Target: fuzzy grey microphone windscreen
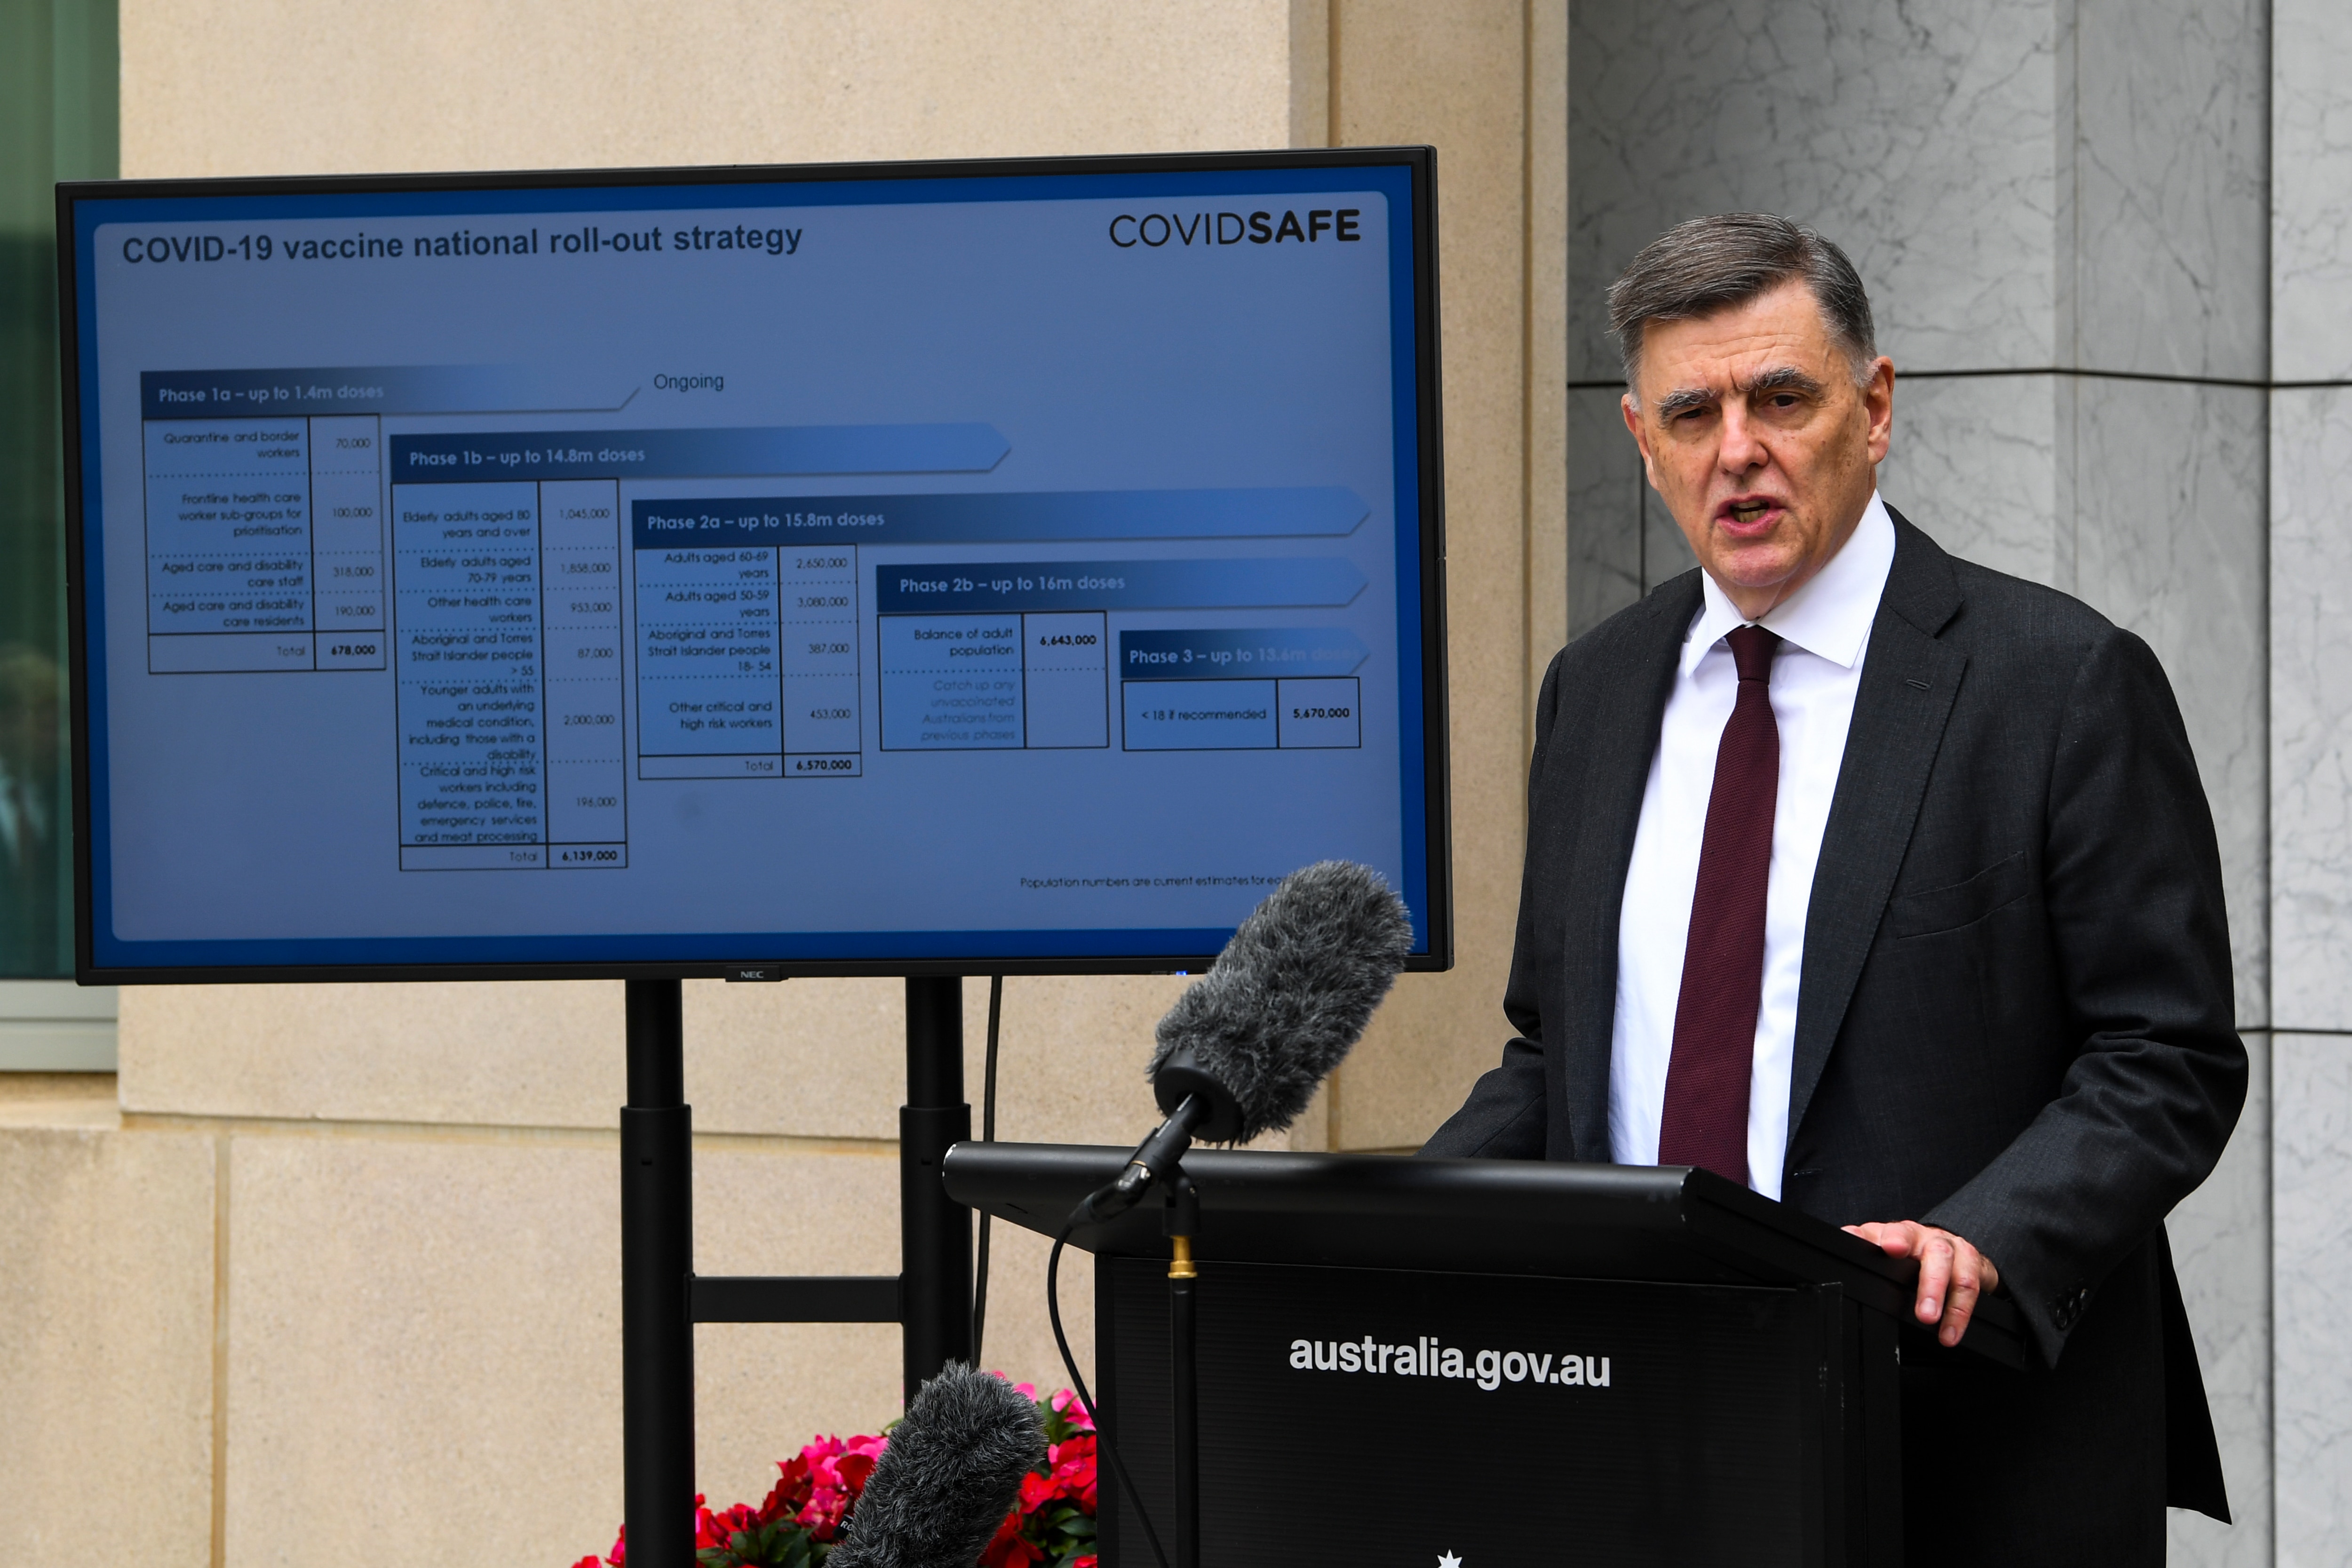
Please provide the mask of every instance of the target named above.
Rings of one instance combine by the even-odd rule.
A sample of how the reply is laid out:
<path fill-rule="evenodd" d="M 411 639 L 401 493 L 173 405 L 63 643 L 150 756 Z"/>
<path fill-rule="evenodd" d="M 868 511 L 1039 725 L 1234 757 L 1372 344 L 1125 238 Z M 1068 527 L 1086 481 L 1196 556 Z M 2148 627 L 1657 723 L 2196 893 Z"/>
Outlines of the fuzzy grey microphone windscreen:
<path fill-rule="evenodd" d="M 1239 926 L 1207 976 L 1188 989 L 1159 1024 L 1151 1072 L 1180 1047 L 1191 1046 L 1196 1065 L 1232 1089 L 1244 1112 L 1240 1141 L 1287 1127 L 1306 1110 L 1316 1089 L 1359 1039 L 1411 951 L 1412 933 L 1408 908 L 1375 870 L 1351 862 L 1329 860 L 1290 873 Z"/>
<path fill-rule="evenodd" d="M 1046 1458 L 1045 1436 L 1036 1406 L 1000 1376 L 951 1362 L 919 1389 L 867 1480 L 843 1543 L 828 1556 L 828 1568 L 974 1568 L 1001 1521 L 1016 1502 L 1023 1477 Z"/>

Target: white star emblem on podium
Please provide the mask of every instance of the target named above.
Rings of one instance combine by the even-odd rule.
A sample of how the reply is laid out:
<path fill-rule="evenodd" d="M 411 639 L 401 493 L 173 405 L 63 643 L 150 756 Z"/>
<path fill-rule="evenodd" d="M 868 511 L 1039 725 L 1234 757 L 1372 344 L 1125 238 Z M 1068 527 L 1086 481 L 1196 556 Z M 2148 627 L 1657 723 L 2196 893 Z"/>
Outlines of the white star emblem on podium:
<path fill-rule="evenodd" d="M 1462 1568 L 1462 1559 L 1449 1551 L 1441 1554 L 1438 1560 L 1438 1568 Z"/>

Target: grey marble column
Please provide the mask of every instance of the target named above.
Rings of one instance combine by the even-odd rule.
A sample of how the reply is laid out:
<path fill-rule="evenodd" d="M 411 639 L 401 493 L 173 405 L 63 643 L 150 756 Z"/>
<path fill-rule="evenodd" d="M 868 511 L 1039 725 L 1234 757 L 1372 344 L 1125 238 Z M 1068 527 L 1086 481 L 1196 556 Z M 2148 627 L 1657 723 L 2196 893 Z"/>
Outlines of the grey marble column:
<path fill-rule="evenodd" d="M 2275 1021 L 2273 1192 L 2275 1224 L 2275 1430 L 2278 1563 L 2305 1568 L 2352 1562 L 2352 1337 L 2343 1303 L 2352 1299 L 2352 121 L 2345 83 L 2352 79 L 2352 11 L 2335 0 L 2276 0 L 2273 121 L 2272 363 L 2271 478 L 2272 881 Z"/>
<path fill-rule="evenodd" d="M 2280 5 L 2281 44 L 2294 39 L 2299 58 L 2281 54 L 2276 130 L 2280 173 L 2274 243 L 2274 362 L 2282 377 L 2336 384 L 2283 388 L 2273 394 L 2273 880 L 2276 1014 L 2283 1024 L 2274 1074 L 2279 1110 L 2273 1180 L 2277 1228 L 2277 1497 L 2280 1563 L 2343 1563 L 2352 1531 L 2352 1355 L 2342 1304 L 2352 1280 L 2352 271 L 2344 235 L 2352 223 L 2352 137 L 2342 129 L 2341 72 L 2352 67 L 2352 18 L 2326 6 Z"/>
<path fill-rule="evenodd" d="M 2277 1112 L 2273 1184 L 2277 1246 L 2275 1409 L 2278 1563 L 2284 1568 L 2337 1568 L 2352 1555 L 2352 1363 L 2346 1359 L 2345 1290 L 2352 1277 L 2345 1262 L 2352 1243 L 2352 1047 L 2343 1033 L 2281 1033 L 2276 1037 L 2273 1081 Z"/>
<path fill-rule="evenodd" d="M 1580 632 L 1689 563 L 1688 552 L 1646 489 L 1614 410 L 1616 363 L 1600 294 L 1637 247 L 1672 222 L 1704 213 L 1764 209 L 1809 222 L 1849 250 L 1871 291 L 1883 349 L 1897 364 L 1895 437 L 1880 485 L 1889 501 L 1955 553 L 2074 594 L 2151 642 L 2172 677 L 2212 805 L 2226 866 L 2241 1022 L 2264 1071 L 2221 1168 L 2170 1222 L 2239 1521 L 2233 1529 L 2175 1514 L 2174 1562 L 2249 1564 L 2272 1561 L 2270 1026 L 2272 889 L 2268 605 L 2268 135 L 2270 52 L 2263 0 L 1570 0 L 1570 621 Z"/>

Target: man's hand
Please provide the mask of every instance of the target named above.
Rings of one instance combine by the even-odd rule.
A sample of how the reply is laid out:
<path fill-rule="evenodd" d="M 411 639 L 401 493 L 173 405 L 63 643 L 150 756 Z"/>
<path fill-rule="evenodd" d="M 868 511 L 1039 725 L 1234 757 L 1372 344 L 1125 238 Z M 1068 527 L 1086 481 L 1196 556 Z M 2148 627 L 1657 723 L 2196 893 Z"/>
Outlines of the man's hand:
<path fill-rule="evenodd" d="M 1938 1342 L 1948 1348 L 1959 1344 L 1980 1295 L 1997 1289 L 2000 1278 L 1993 1262 L 1958 1235 L 1913 1221 L 1850 1225 L 1843 1229 L 1878 1247 L 1891 1258 L 1916 1258 L 1920 1265 L 1914 1313 L 1922 1324 L 1938 1325 Z"/>

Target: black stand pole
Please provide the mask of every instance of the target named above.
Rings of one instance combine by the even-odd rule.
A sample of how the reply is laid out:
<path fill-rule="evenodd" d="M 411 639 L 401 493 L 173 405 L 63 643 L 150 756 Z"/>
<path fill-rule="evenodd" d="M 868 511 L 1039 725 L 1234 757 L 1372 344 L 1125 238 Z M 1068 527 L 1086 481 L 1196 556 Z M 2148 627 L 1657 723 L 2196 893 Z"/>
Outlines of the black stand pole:
<path fill-rule="evenodd" d="M 901 1110 L 902 1297 L 904 1394 L 908 1398 L 950 1360 L 969 1361 L 972 1354 L 971 1210 L 947 1197 L 942 1183 L 942 1158 L 950 1145 L 971 1137 L 971 1110 L 963 1097 L 961 978 L 908 977 L 906 984 L 908 1100 Z"/>
<path fill-rule="evenodd" d="M 1171 1184 L 1167 1201 L 1166 1226 L 1172 1243 L 1169 1278 L 1171 1342 L 1171 1394 L 1176 1550 L 1174 1568 L 1200 1568 L 1199 1455 L 1195 1330 L 1198 1278 L 1192 1245 L 1199 1231 L 1198 1191 L 1180 1169 Z"/>
<path fill-rule="evenodd" d="M 694 1403 L 692 1326 L 695 1322 L 896 1321 L 904 1327 L 903 1391 L 908 1398 L 950 1360 L 970 1361 L 973 1352 L 971 1211 L 947 1197 L 941 1177 L 946 1149 L 971 1137 L 971 1108 L 963 1101 L 961 981 L 952 976 L 907 979 L 908 1100 L 900 1112 L 902 1273 L 888 1277 L 705 1277 L 693 1276 L 690 1110 L 683 1098 L 681 989 L 677 979 L 626 982 L 628 1102 L 621 1112 L 625 1510 L 631 1568 L 694 1568 Z"/>
<path fill-rule="evenodd" d="M 627 1105 L 621 1110 L 625 1511 L 631 1568 L 694 1568 L 694 1394 L 690 1310 L 691 1239 L 690 1109 L 683 1100 L 681 984 L 675 979 L 625 982 Z"/>

